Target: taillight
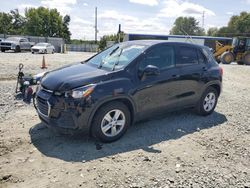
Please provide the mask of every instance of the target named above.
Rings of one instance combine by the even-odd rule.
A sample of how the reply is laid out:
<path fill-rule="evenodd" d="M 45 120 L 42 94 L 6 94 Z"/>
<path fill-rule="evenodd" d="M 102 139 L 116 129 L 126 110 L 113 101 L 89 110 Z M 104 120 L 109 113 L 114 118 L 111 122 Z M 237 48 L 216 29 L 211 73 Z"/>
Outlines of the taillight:
<path fill-rule="evenodd" d="M 223 68 L 221 67 L 219 67 L 219 71 L 221 76 L 223 75 Z"/>

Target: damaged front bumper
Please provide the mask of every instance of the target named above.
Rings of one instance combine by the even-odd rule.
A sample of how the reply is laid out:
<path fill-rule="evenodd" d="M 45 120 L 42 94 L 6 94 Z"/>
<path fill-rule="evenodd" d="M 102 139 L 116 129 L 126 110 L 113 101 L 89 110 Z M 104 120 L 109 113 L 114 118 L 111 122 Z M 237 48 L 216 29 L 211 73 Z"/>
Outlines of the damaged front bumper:
<path fill-rule="evenodd" d="M 70 134 L 78 132 L 89 132 L 89 125 L 88 121 L 91 114 L 92 108 L 92 104 L 91 97 L 80 99 L 67 98 L 63 95 L 59 96 L 55 95 L 52 91 L 44 89 L 39 89 L 36 93 L 34 101 L 35 106 L 40 119 L 49 127 L 63 133 Z"/>

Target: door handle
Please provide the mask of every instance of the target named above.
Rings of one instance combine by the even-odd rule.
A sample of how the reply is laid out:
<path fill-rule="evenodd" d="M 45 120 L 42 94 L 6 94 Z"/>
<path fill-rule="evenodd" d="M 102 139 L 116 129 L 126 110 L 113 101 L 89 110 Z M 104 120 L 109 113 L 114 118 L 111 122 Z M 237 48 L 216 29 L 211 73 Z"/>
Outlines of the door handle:
<path fill-rule="evenodd" d="M 181 76 L 179 75 L 172 75 L 173 78 L 179 78 Z"/>
<path fill-rule="evenodd" d="M 207 67 L 203 67 L 202 69 L 203 71 L 207 71 Z"/>

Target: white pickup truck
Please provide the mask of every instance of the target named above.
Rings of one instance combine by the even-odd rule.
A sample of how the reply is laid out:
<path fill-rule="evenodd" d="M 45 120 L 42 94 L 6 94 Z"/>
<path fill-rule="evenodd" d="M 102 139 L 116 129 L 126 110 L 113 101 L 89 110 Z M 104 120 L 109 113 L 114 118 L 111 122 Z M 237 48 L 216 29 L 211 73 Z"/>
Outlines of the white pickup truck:
<path fill-rule="evenodd" d="M 1 52 L 4 52 L 8 50 L 14 50 L 16 52 L 21 52 L 21 50 L 31 50 L 31 48 L 34 44 L 33 42 L 29 42 L 28 39 L 20 37 L 10 37 L 0 42 L 0 46 Z"/>

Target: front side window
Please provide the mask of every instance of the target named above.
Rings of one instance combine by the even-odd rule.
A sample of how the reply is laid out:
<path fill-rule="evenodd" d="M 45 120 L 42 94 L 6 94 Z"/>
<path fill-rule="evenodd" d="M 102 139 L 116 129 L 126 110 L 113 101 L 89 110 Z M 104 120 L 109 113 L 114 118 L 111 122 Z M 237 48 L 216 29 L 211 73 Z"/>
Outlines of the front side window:
<path fill-rule="evenodd" d="M 198 64 L 199 61 L 198 60 L 196 49 L 191 47 L 181 46 L 179 48 L 178 55 L 179 59 L 177 63 L 178 66 L 183 66 L 187 65 Z"/>
<path fill-rule="evenodd" d="M 175 65 L 175 56 L 174 47 L 165 45 L 158 45 L 149 50 L 145 55 L 145 56 L 139 65 L 139 71 L 143 71 L 144 70 L 146 66 L 151 65 L 158 67 L 161 70 L 168 68 L 174 67 Z"/>

